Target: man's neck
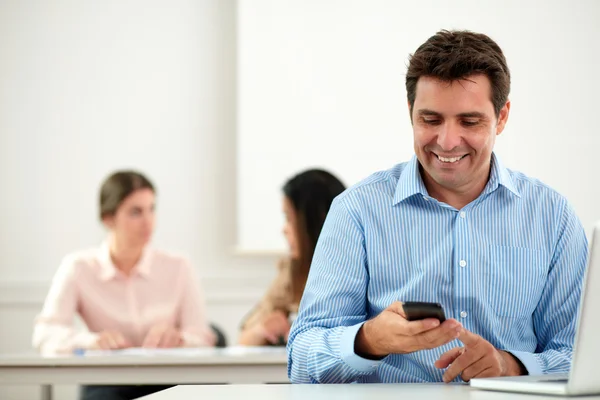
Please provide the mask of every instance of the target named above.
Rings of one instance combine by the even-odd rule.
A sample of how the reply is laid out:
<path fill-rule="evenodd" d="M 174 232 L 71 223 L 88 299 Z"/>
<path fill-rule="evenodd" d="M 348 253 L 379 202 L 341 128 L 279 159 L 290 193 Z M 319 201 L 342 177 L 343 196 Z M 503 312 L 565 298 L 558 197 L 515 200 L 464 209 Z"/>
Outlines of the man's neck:
<path fill-rule="evenodd" d="M 443 202 L 459 210 L 478 198 L 483 191 L 488 181 L 491 168 L 487 171 L 486 179 L 481 179 L 479 183 L 466 185 L 464 188 L 450 189 L 443 186 L 436 182 L 426 173 L 421 168 L 421 174 L 426 188 L 430 196 L 441 202 Z"/>

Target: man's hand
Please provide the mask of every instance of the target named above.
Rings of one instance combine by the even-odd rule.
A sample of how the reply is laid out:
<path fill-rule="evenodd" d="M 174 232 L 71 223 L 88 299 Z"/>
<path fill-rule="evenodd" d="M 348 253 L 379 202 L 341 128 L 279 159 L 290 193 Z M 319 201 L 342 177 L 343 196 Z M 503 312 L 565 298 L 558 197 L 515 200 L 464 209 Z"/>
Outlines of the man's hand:
<path fill-rule="evenodd" d="M 92 349 L 103 350 L 113 350 L 126 348 L 132 346 L 124 337 L 120 332 L 116 331 L 107 330 L 101 332 L 98 337 L 95 343 L 92 347 Z"/>
<path fill-rule="evenodd" d="M 160 324 L 151 328 L 145 338 L 142 347 L 149 348 L 169 348 L 180 347 L 183 343 L 183 339 L 180 332 L 173 327 L 165 324 Z"/>
<path fill-rule="evenodd" d="M 435 366 L 440 369 L 448 368 L 443 376 L 444 383 L 450 382 L 460 375 L 463 381 L 467 382 L 474 378 L 524 375 L 526 372 L 519 361 L 510 354 L 504 351 L 497 350 L 493 345 L 481 337 L 463 328 L 463 330 L 458 338 L 465 346 L 454 348 L 445 353 L 435 362 Z"/>
<path fill-rule="evenodd" d="M 364 323 L 357 335 L 355 341 L 355 352 L 359 355 L 369 358 L 381 358 L 391 354 L 406 354 L 425 349 L 432 349 L 445 344 L 457 338 L 462 330 L 462 325 L 454 319 L 448 319 L 442 324 L 436 319 L 427 319 L 416 321 L 407 321 L 401 302 L 395 302 L 383 311 L 376 317 Z"/>

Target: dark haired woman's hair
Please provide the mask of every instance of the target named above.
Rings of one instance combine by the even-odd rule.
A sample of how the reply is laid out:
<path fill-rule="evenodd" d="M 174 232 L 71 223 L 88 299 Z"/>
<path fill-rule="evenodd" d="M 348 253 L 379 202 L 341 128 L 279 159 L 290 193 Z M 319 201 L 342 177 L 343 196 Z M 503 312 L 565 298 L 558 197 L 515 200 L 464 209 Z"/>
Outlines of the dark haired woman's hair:
<path fill-rule="evenodd" d="M 302 294 L 316 245 L 327 214 L 334 198 L 345 190 L 344 184 L 337 178 L 329 172 L 319 169 L 311 169 L 300 173 L 288 180 L 283 187 L 283 192 L 294 208 L 297 216 L 297 236 L 299 241 L 300 253 L 299 259 L 292 260 L 292 282 L 295 297 L 299 298 Z"/>
<path fill-rule="evenodd" d="M 117 171 L 105 179 L 101 186 L 99 196 L 99 215 L 101 220 L 108 216 L 113 216 L 123 201 L 131 194 L 135 191 L 141 189 L 149 189 L 155 192 L 153 184 L 143 175 L 135 171 Z"/>

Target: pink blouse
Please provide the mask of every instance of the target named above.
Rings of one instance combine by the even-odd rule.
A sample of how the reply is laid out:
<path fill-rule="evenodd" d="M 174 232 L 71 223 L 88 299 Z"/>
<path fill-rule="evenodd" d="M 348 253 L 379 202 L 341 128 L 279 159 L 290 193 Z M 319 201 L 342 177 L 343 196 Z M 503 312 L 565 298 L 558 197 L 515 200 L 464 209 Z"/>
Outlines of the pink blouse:
<path fill-rule="evenodd" d="M 170 324 L 181 331 L 184 345 L 190 347 L 215 345 L 215 335 L 207 324 L 204 300 L 199 281 L 190 264 L 186 259 L 148 248 L 144 251 L 140 260 L 128 276 L 116 269 L 111 260 L 107 243 L 98 248 L 74 253 L 64 259 L 55 275 L 41 313 L 36 319 L 33 337 L 33 346 L 43 353 L 68 353 L 77 348 L 88 349 L 95 343 L 99 333 L 104 330 L 117 330 L 134 346 L 141 346 L 148 331 L 157 324 Z M 79 315 L 87 326 L 87 330 L 74 329 L 73 322 L 75 314 Z"/>

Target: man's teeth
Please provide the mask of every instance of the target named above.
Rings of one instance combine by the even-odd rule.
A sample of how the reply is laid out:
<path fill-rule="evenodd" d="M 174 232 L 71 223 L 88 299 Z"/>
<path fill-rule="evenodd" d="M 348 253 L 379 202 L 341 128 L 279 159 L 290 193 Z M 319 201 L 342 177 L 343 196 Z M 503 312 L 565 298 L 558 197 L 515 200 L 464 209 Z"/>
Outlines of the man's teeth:
<path fill-rule="evenodd" d="M 453 163 L 459 161 L 464 156 L 461 156 L 449 158 L 442 157 L 438 155 L 438 159 L 443 162 L 449 163 Z"/>

